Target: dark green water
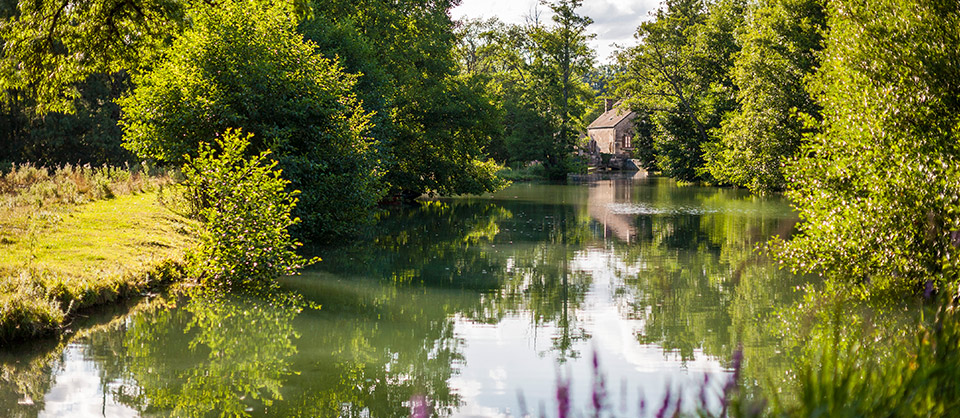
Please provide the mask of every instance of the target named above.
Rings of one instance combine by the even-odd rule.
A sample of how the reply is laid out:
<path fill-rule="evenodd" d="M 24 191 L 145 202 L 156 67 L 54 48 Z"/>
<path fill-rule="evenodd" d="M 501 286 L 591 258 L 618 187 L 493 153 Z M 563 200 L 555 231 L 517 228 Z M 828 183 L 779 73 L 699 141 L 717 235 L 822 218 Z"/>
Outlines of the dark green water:
<path fill-rule="evenodd" d="M 387 210 L 368 236 L 318 251 L 323 261 L 301 276 L 283 280 L 285 294 L 268 298 L 184 299 L 156 296 L 124 308 L 83 317 L 71 338 L 0 350 L 0 416 L 189 416 L 247 414 L 254 416 L 409 417 L 412 399 L 427 399 L 437 416 L 492 417 L 554 409 L 557 374 L 570 376 L 575 410 L 586 411 L 590 403 L 594 352 L 605 380 L 608 408 L 635 417 L 642 398 L 655 411 L 669 388 L 695 398 L 706 378 L 709 394 L 716 392 L 730 373 L 731 355 L 741 343 L 747 380 L 780 373 L 786 361 L 771 314 L 797 300 L 800 281 L 754 251 L 756 245 L 775 235 L 790 235 L 797 220 L 781 197 L 758 198 L 737 190 L 678 186 L 669 179 L 619 176 L 586 179 L 566 185 L 519 184 L 493 196 L 431 201 L 420 207 Z M 319 310 L 287 301 L 296 297 L 322 306 Z"/>

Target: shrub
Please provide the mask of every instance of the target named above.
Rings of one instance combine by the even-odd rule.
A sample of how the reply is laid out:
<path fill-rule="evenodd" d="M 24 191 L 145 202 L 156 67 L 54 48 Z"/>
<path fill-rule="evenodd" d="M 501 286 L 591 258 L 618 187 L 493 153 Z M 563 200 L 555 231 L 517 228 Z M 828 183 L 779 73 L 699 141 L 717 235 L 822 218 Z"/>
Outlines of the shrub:
<path fill-rule="evenodd" d="M 316 45 L 296 33 L 296 20 L 290 4 L 227 0 L 214 7 L 199 6 L 193 11 L 194 27 L 177 39 L 152 70 L 133 79 L 137 87 L 131 95 L 121 99 L 125 146 L 141 157 L 179 165 L 185 154 L 196 156 L 199 142 L 229 128 L 240 128 L 255 135 L 247 150 L 248 157 L 271 148 L 292 189 L 303 190 L 296 216 L 302 219 L 301 236 L 320 239 L 352 232 L 357 225 L 370 218 L 371 209 L 383 194 L 379 182 L 381 171 L 376 144 L 367 137 L 370 119 L 352 92 L 357 77 L 344 73 L 336 62 L 318 55 Z"/>
<path fill-rule="evenodd" d="M 240 130 L 229 130 L 215 141 L 215 147 L 205 143 L 200 144 L 197 157 L 188 157 L 183 170 L 186 178 L 183 185 L 201 223 L 197 248 L 189 255 L 190 273 L 204 284 L 253 287 L 270 286 L 277 277 L 294 273 L 307 262 L 294 251 L 301 244 L 291 238 L 288 228 L 300 221 L 290 215 L 297 202 L 295 192 L 284 191 L 290 181 L 282 179 L 276 161 L 268 160 L 269 150 L 252 157 L 245 157 L 245 153 L 251 142 L 252 134 L 242 135 Z"/>

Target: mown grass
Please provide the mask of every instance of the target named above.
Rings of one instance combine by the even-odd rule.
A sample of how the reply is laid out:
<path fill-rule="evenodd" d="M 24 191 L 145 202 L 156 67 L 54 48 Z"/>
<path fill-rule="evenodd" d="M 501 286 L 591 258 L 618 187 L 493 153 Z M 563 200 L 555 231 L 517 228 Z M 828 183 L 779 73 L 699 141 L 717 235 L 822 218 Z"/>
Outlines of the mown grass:
<path fill-rule="evenodd" d="M 193 244 L 189 234 L 190 221 L 169 211 L 158 200 L 158 190 L 171 182 L 170 176 L 153 174 L 136 170 L 108 168 L 66 167 L 50 170 L 27 165 L 12 168 L 0 177 L 0 341 L 5 342 L 25 339 L 53 332 L 62 327 L 73 312 L 95 305 L 110 302 L 181 275 L 184 249 Z"/>

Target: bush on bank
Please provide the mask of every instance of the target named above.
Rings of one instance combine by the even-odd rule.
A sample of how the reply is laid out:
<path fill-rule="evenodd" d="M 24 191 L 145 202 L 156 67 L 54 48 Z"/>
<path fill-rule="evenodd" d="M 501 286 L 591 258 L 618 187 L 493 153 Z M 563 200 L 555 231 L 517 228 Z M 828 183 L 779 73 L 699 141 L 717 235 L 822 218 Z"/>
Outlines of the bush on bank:
<path fill-rule="evenodd" d="M 930 0 L 837 0 L 828 2 L 828 34 L 821 65 L 812 86 L 816 100 L 823 108 L 823 121 L 818 134 L 809 138 L 798 158 L 787 170 L 790 187 L 788 194 L 800 213 L 799 235 L 781 246 L 782 254 L 799 271 L 820 273 L 843 282 L 861 285 L 868 289 L 889 290 L 905 294 L 921 292 L 928 280 L 941 289 L 960 278 L 960 110 L 959 43 L 960 11 L 955 3 Z"/>
<path fill-rule="evenodd" d="M 307 262 L 294 251 L 301 244 L 292 238 L 288 229 L 300 221 L 291 215 L 297 203 L 296 192 L 286 191 L 289 181 L 283 179 L 275 161 L 267 159 L 269 150 L 252 157 L 245 157 L 254 134 L 242 134 L 240 130 L 227 130 L 223 135 L 216 138 L 213 145 L 201 143 L 196 157 L 188 157 L 183 169 L 186 179 L 182 185 L 199 221 L 198 245 L 188 256 L 190 275 L 204 284 L 231 287 L 238 286 L 269 287 L 277 277 L 294 273 Z"/>

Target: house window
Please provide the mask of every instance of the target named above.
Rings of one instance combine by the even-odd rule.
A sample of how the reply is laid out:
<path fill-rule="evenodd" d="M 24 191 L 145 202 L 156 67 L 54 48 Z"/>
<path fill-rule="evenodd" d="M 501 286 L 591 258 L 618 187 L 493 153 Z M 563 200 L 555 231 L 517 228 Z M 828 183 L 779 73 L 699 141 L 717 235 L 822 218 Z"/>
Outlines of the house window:
<path fill-rule="evenodd" d="M 632 146 L 632 136 L 626 135 L 628 136 L 624 136 L 623 143 L 623 148 L 631 148 Z"/>

